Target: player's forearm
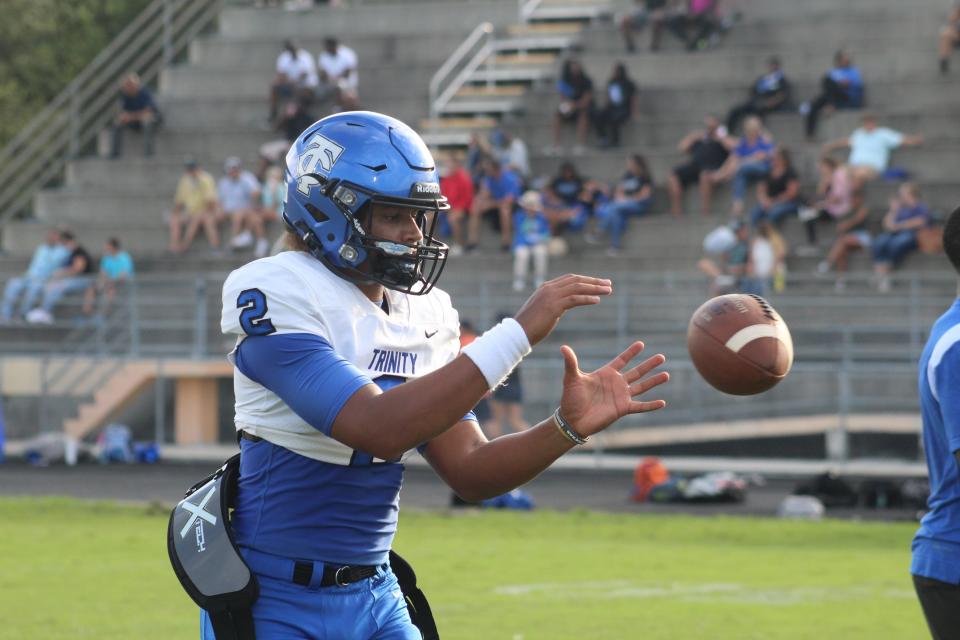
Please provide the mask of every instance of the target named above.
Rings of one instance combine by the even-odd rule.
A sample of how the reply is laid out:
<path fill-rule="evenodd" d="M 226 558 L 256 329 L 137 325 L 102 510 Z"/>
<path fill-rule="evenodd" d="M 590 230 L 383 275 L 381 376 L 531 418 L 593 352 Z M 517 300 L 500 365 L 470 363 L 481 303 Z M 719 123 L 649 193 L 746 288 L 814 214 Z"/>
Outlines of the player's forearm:
<path fill-rule="evenodd" d="M 452 487 L 463 499 L 473 502 L 500 495 L 524 484 L 533 479 L 575 445 L 561 434 L 551 417 L 528 430 L 500 437 L 479 446 L 468 455 L 457 470 L 455 476 L 448 479 Z"/>

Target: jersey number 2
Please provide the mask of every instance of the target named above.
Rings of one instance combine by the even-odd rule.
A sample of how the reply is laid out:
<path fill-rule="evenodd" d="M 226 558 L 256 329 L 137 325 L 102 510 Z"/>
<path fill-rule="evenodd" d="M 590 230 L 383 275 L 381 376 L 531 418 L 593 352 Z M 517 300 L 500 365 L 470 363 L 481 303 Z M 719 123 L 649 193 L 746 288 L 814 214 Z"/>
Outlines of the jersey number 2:
<path fill-rule="evenodd" d="M 276 330 L 269 318 L 265 318 L 268 308 L 265 295 L 257 288 L 244 290 L 240 293 L 237 300 L 237 308 L 242 309 L 239 320 L 241 326 L 245 333 L 251 336 L 263 336 L 273 334 Z"/>

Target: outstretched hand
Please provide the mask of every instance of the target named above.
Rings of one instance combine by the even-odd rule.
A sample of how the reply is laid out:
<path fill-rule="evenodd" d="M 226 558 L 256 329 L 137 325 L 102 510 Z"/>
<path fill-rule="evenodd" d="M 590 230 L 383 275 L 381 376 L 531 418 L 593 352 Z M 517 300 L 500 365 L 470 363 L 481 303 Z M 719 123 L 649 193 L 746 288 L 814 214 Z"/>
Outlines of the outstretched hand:
<path fill-rule="evenodd" d="M 596 304 L 600 302 L 600 297 L 612 294 L 612 285 L 610 280 L 572 274 L 568 274 L 544 283 L 528 299 L 514 317 L 524 330 L 531 346 L 543 340 L 555 327 L 565 312 L 576 307 Z"/>
<path fill-rule="evenodd" d="M 659 410 L 667 406 L 663 399 L 641 401 L 636 398 L 669 380 L 669 374 L 665 371 L 651 373 L 666 360 L 662 354 L 651 356 L 632 368 L 626 369 L 631 360 L 643 351 L 644 343 L 637 341 L 601 368 L 589 373 L 579 370 L 576 353 L 568 346 L 563 346 L 561 350 L 565 365 L 560 413 L 579 435 L 587 437 L 603 430 L 625 415 Z"/>

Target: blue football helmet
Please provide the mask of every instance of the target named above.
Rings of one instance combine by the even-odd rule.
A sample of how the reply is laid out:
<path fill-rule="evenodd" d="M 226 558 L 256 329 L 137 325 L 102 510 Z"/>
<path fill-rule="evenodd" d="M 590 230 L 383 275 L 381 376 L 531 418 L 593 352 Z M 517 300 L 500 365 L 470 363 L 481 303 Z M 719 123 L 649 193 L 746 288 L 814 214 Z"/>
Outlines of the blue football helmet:
<path fill-rule="evenodd" d="M 434 236 L 439 213 L 450 209 L 446 199 L 441 193 L 434 159 L 419 135 L 397 119 L 377 113 L 357 111 L 340 113 L 323 118 L 306 129 L 293 144 L 286 158 L 286 194 L 283 213 L 284 222 L 306 245 L 310 253 L 338 275 L 354 282 L 377 282 L 388 288 L 416 295 L 428 293 L 441 275 L 449 248 Z M 414 245 L 378 239 L 369 235 L 370 209 L 375 203 L 415 209 L 423 238 L 421 243 Z"/>

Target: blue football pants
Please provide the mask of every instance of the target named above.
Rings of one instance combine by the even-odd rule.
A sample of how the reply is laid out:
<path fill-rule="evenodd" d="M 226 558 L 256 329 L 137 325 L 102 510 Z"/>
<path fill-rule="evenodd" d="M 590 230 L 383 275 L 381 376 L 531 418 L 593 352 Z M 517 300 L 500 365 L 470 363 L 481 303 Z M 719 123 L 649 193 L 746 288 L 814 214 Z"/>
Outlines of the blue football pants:
<path fill-rule="evenodd" d="M 262 640 L 421 640 L 421 634 L 411 621 L 396 576 L 388 568 L 379 570 L 374 577 L 345 586 L 317 587 L 302 586 L 291 581 L 257 575 L 260 595 L 253 607 L 256 638 Z M 201 611 L 201 640 L 215 640 L 213 629 L 207 611 Z"/>

